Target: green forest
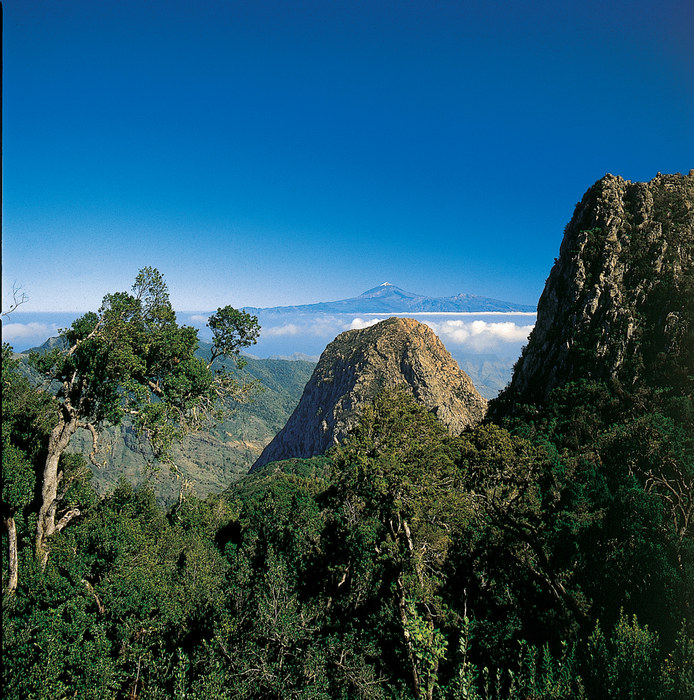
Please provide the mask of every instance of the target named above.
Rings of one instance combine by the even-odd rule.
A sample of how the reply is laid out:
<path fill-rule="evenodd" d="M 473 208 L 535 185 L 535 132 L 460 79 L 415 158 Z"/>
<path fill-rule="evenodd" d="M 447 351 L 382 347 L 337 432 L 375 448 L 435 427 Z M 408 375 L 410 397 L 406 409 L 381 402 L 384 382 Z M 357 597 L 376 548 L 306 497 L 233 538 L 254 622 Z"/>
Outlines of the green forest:
<path fill-rule="evenodd" d="M 655 360 L 631 382 L 619 377 L 597 378 L 575 366 L 573 379 L 532 404 L 513 401 L 505 394 L 493 403 L 487 421 L 454 438 L 404 391 L 383 392 L 364 412 L 350 438 L 321 457 L 273 463 L 203 500 L 185 492 L 169 506 L 161 505 L 150 486 L 135 487 L 124 480 L 100 496 L 85 458 L 66 449 L 80 427 L 97 439 L 104 426 L 130 421 L 165 466 L 180 437 L 223 417 L 223 409 L 252 390 L 227 368 L 244 363 L 239 350 L 251 346 L 260 331 L 254 318 L 227 306 L 209 318 L 214 340 L 201 357 L 196 330 L 177 325 L 163 278 L 155 269 L 144 268 L 130 293 L 108 294 L 98 312 L 86 314 L 62 333 L 63 344 L 30 360 L 43 385 L 31 380 L 6 345 L 2 355 L 3 523 L 3 696 L 8 699 L 51 698 L 230 698 L 480 698 L 611 698 L 688 700 L 694 697 L 694 392 L 693 344 L 682 343 L 687 352 Z M 574 362 L 594 363 L 586 346 Z"/>

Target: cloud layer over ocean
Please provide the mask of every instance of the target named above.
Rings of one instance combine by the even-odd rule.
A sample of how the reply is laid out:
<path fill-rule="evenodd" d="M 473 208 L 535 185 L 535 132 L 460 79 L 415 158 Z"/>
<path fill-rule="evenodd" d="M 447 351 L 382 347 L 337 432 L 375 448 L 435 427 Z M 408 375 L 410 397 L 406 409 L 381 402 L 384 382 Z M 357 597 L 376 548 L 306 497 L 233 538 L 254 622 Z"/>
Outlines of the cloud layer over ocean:
<path fill-rule="evenodd" d="M 440 314 L 416 315 L 417 320 L 429 325 L 452 354 L 468 354 L 491 353 L 517 357 L 534 325 L 535 316 L 527 314 Z M 271 354 L 285 354 L 290 350 L 318 356 L 326 344 L 344 331 L 369 327 L 385 319 L 387 315 L 374 316 L 366 314 L 356 316 L 352 314 L 297 314 L 282 317 L 272 316 L 265 317 L 261 312 L 259 319 L 262 328 L 260 342 L 250 351 L 260 356 Z M 288 347 L 281 349 L 277 346 L 281 343 Z"/>
<path fill-rule="evenodd" d="M 535 316 L 526 314 L 417 314 L 416 319 L 430 326 L 453 355 L 490 353 L 516 357 L 533 327 Z M 388 315 L 373 315 L 299 313 L 295 314 L 266 315 L 261 312 L 259 319 L 261 326 L 260 341 L 248 351 L 260 357 L 276 355 L 290 355 L 297 352 L 317 357 L 329 342 L 344 331 L 369 327 L 385 319 Z M 2 327 L 3 342 L 9 342 L 18 351 L 42 344 L 47 339 L 58 334 L 60 328 L 68 327 L 79 314 L 36 314 L 16 313 Z M 201 340 L 211 340 L 210 330 L 205 326 L 209 313 L 179 313 L 179 322 L 199 328 Z"/>

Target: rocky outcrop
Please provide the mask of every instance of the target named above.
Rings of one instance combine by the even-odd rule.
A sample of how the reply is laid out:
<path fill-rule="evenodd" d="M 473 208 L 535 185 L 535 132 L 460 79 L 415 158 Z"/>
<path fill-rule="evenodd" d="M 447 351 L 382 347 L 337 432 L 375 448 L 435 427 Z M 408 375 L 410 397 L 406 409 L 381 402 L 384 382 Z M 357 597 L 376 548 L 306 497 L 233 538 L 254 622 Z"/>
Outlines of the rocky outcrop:
<path fill-rule="evenodd" d="M 694 330 L 692 326 L 693 287 L 692 248 L 694 241 L 694 170 L 687 175 L 659 175 L 647 183 L 627 181 L 608 174 L 587 191 L 566 228 L 559 256 L 550 274 L 538 305 L 537 323 L 516 366 L 510 387 L 502 395 L 500 402 L 538 403 L 543 401 L 554 387 L 582 377 L 603 379 L 616 378 L 625 385 L 632 385 L 644 377 L 666 372 L 671 363 L 691 351 Z"/>
<path fill-rule="evenodd" d="M 295 457 L 309 457 L 322 454 L 330 447 L 342 440 L 356 423 L 362 406 L 371 401 L 383 389 L 403 387 L 442 421 L 452 434 L 459 434 L 466 427 L 479 422 L 484 417 L 486 402 L 477 391 L 469 378 L 458 366 L 438 338 L 429 327 L 412 319 L 390 318 L 366 329 L 352 330 L 341 334 L 325 349 L 305 389 L 299 404 L 283 429 L 265 449 L 250 471 L 273 461 Z"/>

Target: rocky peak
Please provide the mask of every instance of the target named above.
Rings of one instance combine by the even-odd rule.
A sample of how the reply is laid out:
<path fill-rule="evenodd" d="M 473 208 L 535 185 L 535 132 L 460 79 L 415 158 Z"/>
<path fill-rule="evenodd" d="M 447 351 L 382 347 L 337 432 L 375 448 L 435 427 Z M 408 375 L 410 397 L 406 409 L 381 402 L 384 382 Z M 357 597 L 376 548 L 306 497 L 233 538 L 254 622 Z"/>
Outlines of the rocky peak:
<path fill-rule="evenodd" d="M 665 372 L 669 362 L 690 351 L 692 336 L 694 212 L 694 173 L 693 169 L 688 175 L 658 175 L 648 183 L 633 182 L 608 174 L 587 191 L 566 228 L 559 255 L 547 281 L 538 305 L 537 323 L 517 364 L 511 384 L 503 396 L 514 401 L 541 402 L 553 388 L 567 381 L 582 378 L 617 378 L 628 386 L 643 377 Z"/>
<path fill-rule="evenodd" d="M 438 338 L 429 327 L 412 319 L 390 318 L 367 328 L 343 333 L 327 346 L 320 359 L 297 407 L 284 428 L 265 449 L 251 469 L 257 468 L 271 461 L 293 457 L 308 457 L 324 453 L 328 448 L 342 440 L 357 422 L 361 407 L 372 400 L 382 389 L 403 387 L 441 420 L 452 434 L 459 434 L 466 427 L 481 421 L 486 409 L 486 402 L 477 391 L 469 378 L 458 366 Z"/>

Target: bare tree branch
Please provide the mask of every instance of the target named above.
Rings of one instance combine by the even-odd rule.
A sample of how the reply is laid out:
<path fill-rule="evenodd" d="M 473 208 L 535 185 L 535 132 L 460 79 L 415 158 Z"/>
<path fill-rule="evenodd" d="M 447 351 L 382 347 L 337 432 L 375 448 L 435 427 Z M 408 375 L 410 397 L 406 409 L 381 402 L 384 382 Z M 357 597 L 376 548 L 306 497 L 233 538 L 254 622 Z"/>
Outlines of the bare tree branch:
<path fill-rule="evenodd" d="M 96 455 L 98 451 L 98 446 L 99 436 L 96 428 L 93 424 L 89 422 L 85 423 L 80 422 L 78 426 L 87 429 L 91 433 L 92 439 L 92 449 L 89 455 L 89 459 L 91 463 L 95 466 L 99 467 L 104 466 L 96 461 Z"/>
<path fill-rule="evenodd" d="M 29 298 L 25 292 L 21 291 L 22 287 L 15 282 L 12 288 L 12 295 L 13 299 L 7 311 L 2 312 L 1 316 L 4 318 L 8 316 L 24 303 L 28 302 Z"/>
<path fill-rule="evenodd" d="M 98 595 L 94 587 L 90 582 L 83 578 L 82 581 L 87 589 L 91 594 L 93 596 L 99 612 L 102 615 L 106 613 L 106 609 Z"/>
<path fill-rule="evenodd" d="M 65 513 L 55 527 L 55 531 L 59 532 L 75 517 L 81 515 L 81 511 L 77 507 L 73 507 Z"/>

